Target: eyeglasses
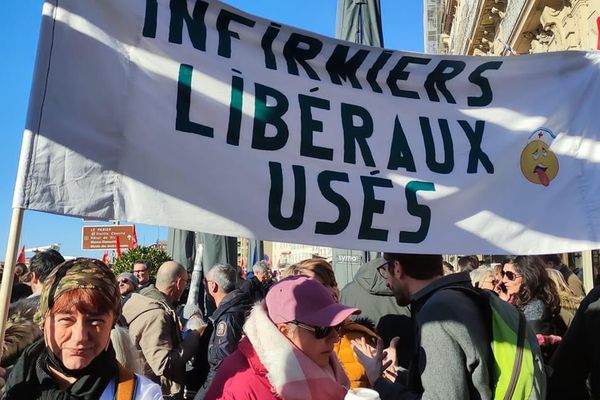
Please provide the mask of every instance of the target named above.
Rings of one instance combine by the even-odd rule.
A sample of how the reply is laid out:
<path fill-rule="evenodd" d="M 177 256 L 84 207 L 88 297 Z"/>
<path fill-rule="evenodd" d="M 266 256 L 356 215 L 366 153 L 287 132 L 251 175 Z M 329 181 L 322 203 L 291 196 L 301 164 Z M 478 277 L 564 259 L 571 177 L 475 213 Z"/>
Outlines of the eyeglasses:
<path fill-rule="evenodd" d="M 122 279 L 118 280 L 118 283 L 120 284 L 123 283 L 121 284 L 126 284 L 130 283 L 130 280 L 126 279 Z"/>
<path fill-rule="evenodd" d="M 342 325 L 322 327 L 316 327 L 304 324 L 298 321 L 291 321 L 291 323 L 300 327 L 306 330 L 313 331 L 315 339 L 322 339 L 328 337 L 333 330 L 339 335 L 340 330 Z"/>
<path fill-rule="evenodd" d="M 380 275 L 382 277 L 387 280 L 389 276 L 389 272 L 387 266 L 393 261 L 386 261 L 385 263 L 376 268 L 377 271 Z"/>
<path fill-rule="evenodd" d="M 513 281 L 517 278 L 522 276 L 523 275 L 510 271 L 506 271 L 502 270 L 501 273 L 502 277 L 506 277 L 508 280 Z"/>

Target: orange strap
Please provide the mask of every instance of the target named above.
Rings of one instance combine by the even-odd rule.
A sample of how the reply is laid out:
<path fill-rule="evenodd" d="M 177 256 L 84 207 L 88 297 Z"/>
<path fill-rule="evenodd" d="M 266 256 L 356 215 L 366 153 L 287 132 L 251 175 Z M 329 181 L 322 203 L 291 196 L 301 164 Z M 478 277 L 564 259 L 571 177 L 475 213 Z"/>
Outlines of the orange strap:
<path fill-rule="evenodd" d="M 119 373 L 117 389 L 115 400 L 134 400 L 134 395 L 136 383 L 136 378 L 134 373 L 124 367 L 118 362 L 118 367 Z"/>

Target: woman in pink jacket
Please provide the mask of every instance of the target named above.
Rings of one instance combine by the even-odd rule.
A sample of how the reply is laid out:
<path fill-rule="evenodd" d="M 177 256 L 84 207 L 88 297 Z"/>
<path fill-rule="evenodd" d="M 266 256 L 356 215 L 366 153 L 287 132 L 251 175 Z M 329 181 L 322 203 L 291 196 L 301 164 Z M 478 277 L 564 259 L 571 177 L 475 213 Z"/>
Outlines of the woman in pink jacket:
<path fill-rule="evenodd" d="M 305 276 L 293 276 L 280 281 L 269 290 L 264 302 L 255 305 L 244 326 L 245 337 L 239 342 L 238 349 L 223 361 L 205 397 L 206 400 L 222 399 L 241 400 L 247 399 L 320 400 L 342 400 L 351 386 L 333 351 L 334 345 L 339 339 L 337 331 L 346 318 L 359 310 L 335 302 L 330 293 L 320 282 Z"/>

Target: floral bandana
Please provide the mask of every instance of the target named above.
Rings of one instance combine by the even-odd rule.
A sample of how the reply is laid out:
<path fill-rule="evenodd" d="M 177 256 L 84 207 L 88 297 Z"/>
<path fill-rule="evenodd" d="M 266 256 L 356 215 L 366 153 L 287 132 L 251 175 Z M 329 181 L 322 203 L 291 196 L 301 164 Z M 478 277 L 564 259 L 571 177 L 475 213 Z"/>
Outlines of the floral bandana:
<path fill-rule="evenodd" d="M 102 291 L 110 298 L 120 299 L 120 295 L 115 277 L 113 273 L 105 264 L 98 260 L 89 258 L 76 258 L 76 259 L 63 262 L 55 268 L 47 278 L 44 283 L 40 299 L 40 307 L 34 316 L 34 320 L 38 325 L 42 326 L 47 313 L 51 310 L 56 299 L 65 292 L 76 289 L 96 289 Z"/>

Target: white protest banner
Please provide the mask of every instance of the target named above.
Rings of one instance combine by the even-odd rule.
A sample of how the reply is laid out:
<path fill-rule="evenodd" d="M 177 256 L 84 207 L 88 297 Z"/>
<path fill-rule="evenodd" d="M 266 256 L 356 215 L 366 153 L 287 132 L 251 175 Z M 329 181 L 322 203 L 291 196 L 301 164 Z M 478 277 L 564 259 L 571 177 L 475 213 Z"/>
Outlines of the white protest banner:
<path fill-rule="evenodd" d="M 14 201 L 14 206 L 87 218 L 116 219 L 226 235 L 357 249 L 431 253 L 531 254 L 600 248 L 600 111 L 600 54 L 592 52 L 569 52 L 502 58 L 415 54 L 366 47 L 321 36 L 249 15 L 218 1 L 184 0 L 106 0 L 100 1 L 46 0 L 35 76 Z"/>

